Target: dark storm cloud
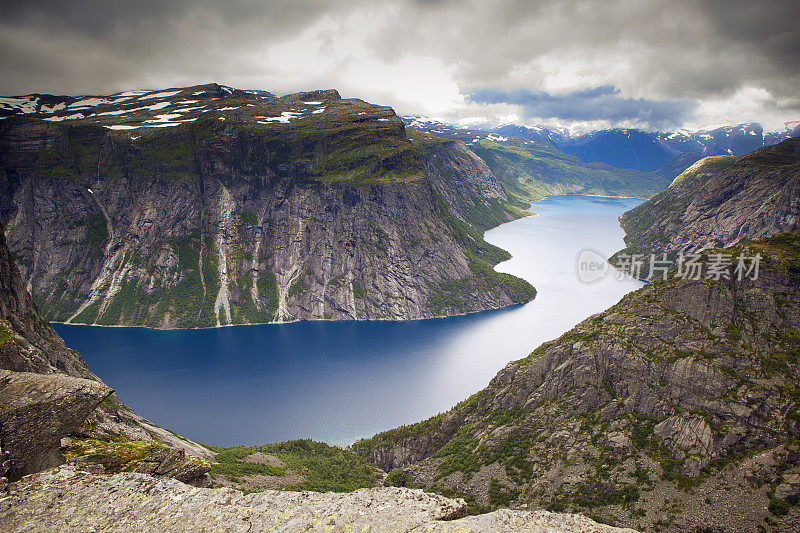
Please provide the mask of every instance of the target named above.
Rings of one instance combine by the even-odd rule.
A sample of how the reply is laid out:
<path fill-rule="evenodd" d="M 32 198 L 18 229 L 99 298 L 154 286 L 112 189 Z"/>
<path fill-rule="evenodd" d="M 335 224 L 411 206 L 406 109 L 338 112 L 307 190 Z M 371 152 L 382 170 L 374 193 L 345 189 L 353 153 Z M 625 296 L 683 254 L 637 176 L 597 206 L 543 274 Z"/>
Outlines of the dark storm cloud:
<path fill-rule="evenodd" d="M 76 31 L 92 36 L 111 36 L 132 26 L 139 26 L 143 23 L 156 25 L 155 29 L 161 29 L 192 12 L 212 12 L 226 24 L 235 25 L 255 16 L 278 23 L 289 30 L 308 24 L 317 15 L 323 14 L 332 6 L 323 0 L 288 0 L 267 2 L 259 0 L 218 1 L 202 0 L 29 0 L 24 2 L 3 2 L 3 18 L 5 23 L 44 27 L 59 31 Z"/>
<path fill-rule="evenodd" d="M 637 0 L 538 1 L 534 0 L 227 0 L 75 0 L 33 0 L 0 3 L 0 94 L 35 92 L 99 92 L 135 87 L 163 87 L 215 81 L 276 92 L 338 86 L 349 94 L 414 111 L 393 78 L 368 84 L 352 76 L 353 64 L 380 64 L 390 70 L 420 58 L 438 63 L 452 85 L 465 94 L 492 86 L 512 97 L 515 90 L 531 89 L 525 113 L 544 113 L 554 117 L 591 116 L 590 106 L 602 106 L 594 114 L 612 120 L 635 115 L 642 120 L 676 122 L 691 115 L 692 104 L 728 98 L 747 87 L 763 89 L 774 100 L 763 105 L 800 115 L 800 30 L 800 3 L 796 0 Z M 619 91 L 593 95 L 579 90 L 610 85 Z M 398 77 L 414 76 L 403 70 Z"/>
<path fill-rule="evenodd" d="M 508 104 L 521 106 L 525 118 L 556 118 L 568 121 L 592 121 L 605 120 L 613 122 L 638 121 L 657 127 L 680 125 L 690 117 L 696 105 L 692 102 L 678 101 L 659 101 L 644 99 L 624 98 L 616 88 L 610 85 L 605 85 L 594 88 L 561 94 L 550 94 L 546 92 L 526 89 L 503 90 L 490 88 L 472 91 L 468 95 L 469 100 L 481 104 Z"/>

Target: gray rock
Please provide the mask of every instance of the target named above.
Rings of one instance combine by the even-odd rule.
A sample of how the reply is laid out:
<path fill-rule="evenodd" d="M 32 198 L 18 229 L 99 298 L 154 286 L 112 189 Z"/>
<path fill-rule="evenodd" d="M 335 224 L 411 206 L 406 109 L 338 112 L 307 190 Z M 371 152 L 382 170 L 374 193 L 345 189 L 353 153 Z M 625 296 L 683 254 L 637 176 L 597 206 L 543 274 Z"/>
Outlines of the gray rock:
<path fill-rule="evenodd" d="M 148 474 L 155 477 L 166 478 L 172 478 L 197 487 L 210 487 L 212 483 L 209 474 L 211 467 L 208 463 L 192 458 L 187 458 L 184 449 L 164 448 L 146 457 L 137 466 L 134 472 Z"/>
<path fill-rule="evenodd" d="M 3 455 L 3 475 L 12 480 L 63 463 L 64 459 L 59 450 L 61 439 L 74 431 L 99 404 L 113 391 L 100 382 L 62 375 L 46 375 L 0 370 L 0 439 Z"/>
<path fill-rule="evenodd" d="M 119 457 L 107 454 L 89 454 L 91 455 L 80 456 L 75 459 L 75 464 L 79 469 L 91 465 L 99 465 L 103 467 L 101 473 L 107 473 L 111 474 L 121 472 L 127 462 Z"/>
<path fill-rule="evenodd" d="M 721 156 L 700 160 L 675 180 L 670 187 L 622 216 L 621 223 L 626 232 L 625 242 L 628 248 L 622 252 L 644 254 L 670 252 L 692 252 L 706 248 L 727 246 L 749 239 L 757 239 L 800 228 L 800 139 L 793 138 L 748 154 L 740 158 Z"/>
<path fill-rule="evenodd" d="M 159 480 L 141 474 L 125 473 L 108 476 L 98 476 L 63 466 L 24 479 L 10 486 L 7 496 L 0 500 L 0 529 L 9 532 L 22 531 L 36 523 L 39 531 L 82 532 L 89 530 L 102 531 L 213 531 L 236 532 L 325 530 L 334 532 L 361 531 L 396 533 L 416 531 L 487 532 L 493 531 L 554 532 L 631 532 L 596 523 L 584 517 L 543 512 L 505 511 L 464 518 L 466 507 L 464 500 L 455 500 L 413 489 L 392 487 L 363 489 L 347 494 L 279 491 L 267 491 L 245 495 L 230 489 L 209 489 L 193 488 L 173 480 Z"/>
<path fill-rule="evenodd" d="M 783 480 L 775 489 L 775 497 L 784 500 L 789 497 L 794 496 L 800 496 L 800 472 L 795 471 L 793 472 L 787 472 L 783 474 Z"/>
<path fill-rule="evenodd" d="M 229 97 L 238 99 L 240 120 L 222 122 L 198 114 L 196 123 L 138 137 L 97 127 L 96 120 L 54 124 L 32 115 L 26 120 L 7 119 L 0 134 L 0 177 L 10 184 L 0 190 L 0 221 L 32 294 L 47 304 L 45 318 L 78 323 L 123 324 L 168 328 L 311 319 L 417 319 L 494 309 L 533 299 L 535 292 L 524 280 L 487 274 L 474 259 L 475 255 L 493 264 L 507 256 L 478 237 L 483 230 L 515 217 L 503 187 L 484 162 L 459 141 L 413 143 L 393 110 L 323 92 L 325 110 L 290 125 L 266 123 L 257 119 L 308 106 L 296 95 L 266 97 L 240 92 Z M 198 97 L 205 106 L 223 107 L 228 97 L 211 91 Z M 87 147 L 104 155 L 89 162 L 74 157 Z M 65 179 L 56 169 L 70 168 L 74 179 Z M 159 307 L 145 295 L 164 294 Z M 38 156 L 45 150 L 54 155 L 48 162 Z"/>

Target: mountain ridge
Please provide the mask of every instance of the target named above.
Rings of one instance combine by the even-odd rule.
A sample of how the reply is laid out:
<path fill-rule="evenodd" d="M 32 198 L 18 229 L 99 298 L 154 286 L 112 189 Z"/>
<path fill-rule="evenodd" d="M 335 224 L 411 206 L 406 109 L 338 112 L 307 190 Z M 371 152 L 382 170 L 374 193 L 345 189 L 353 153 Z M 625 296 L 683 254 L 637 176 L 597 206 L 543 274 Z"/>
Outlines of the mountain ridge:
<path fill-rule="evenodd" d="M 673 268 L 625 297 L 612 307 L 585 320 L 569 332 L 536 348 L 528 357 L 508 364 L 485 388 L 443 414 L 355 442 L 351 449 L 387 470 L 393 482 L 464 497 L 475 513 L 495 508 L 534 505 L 556 511 L 582 512 L 611 525 L 663 531 L 712 530 L 752 530 L 795 531 L 800 521 L 800 394 L 797 381 L 800 349 L 800 229 L 783 215 L 797 205 L 800 139 L 790 139 L 741 157 L 719 156 L 703 159 L 685 171 L 669 188 L 621 217 L 627 244 L 649 243 L 641 235 L 661 235 L 659 219 L 668 222 L 698 255 L 699 276 Z M 718 243 L 691 240 L 704 232 L 691 231 L 692 207 L 714 198 L 721 213 L 707 212 L 704 220 L 726 220 L 727 213 L 749 223 L 746 233 L 728 232 Z M 718 257 L 758 258 L 760 268 L 737 274 L 732 263 L 726 275 L 707 274 Z M 777 201 L 764 204 L 761 197 Z"/>
<path fill-rule="evenodd" d="M 766 237 L 781 232 L 791 231 L 800 226 L 800 138 L 791 138 L 778 144 L 760 149 L 741 157 L 725 156 L 708 157 L 697 162 L 674 180 L 669 187 L 646 202 L 620 216 L 621 227 L 626 231 L 626 248 L 616 254 L 666 254 L 691 253 L 709 247 L 727 246 L 751 239 Z"/>
<path fill-rule="evenodd" d="M 55 111 L 29 113 L 0 120 L 0 152 L 7 163 L 2 173 L 9 186 L 0 191 L 0 218 L 27 283 L 48 319 L 69 322 L 173 328 L 312 319 L 410 319 L 452 315 L 507 306 L 532 299 L 536 291 L 524 281 L 491 268 L 509 254 L 483 241 L 483 230 L 526 214 L 483 163 L 462 144 L 438 140 L 419 142 L 406 136 L 403 123 L 390 108 L 339 97 L 337 91 L 312 91 L 277 97 L 268 93 L 209 85 L 144 93 L 134 92 L 76 100 Z"/>
<path fill-rule="evenodd" d="M 473 133 L 477 137 L 488 133 L 535 142 L 577 157 L 587 163 L 603 163 L 619 169 L 632 169 L 645 172 L 652 172 L 671 180 L 696 161 L 704 157 L 718 155 L 729 155 L 740 156 L 759 148 L 776 144 L 786 139 L 800 135 L 800 125 L 796 122 L 787 122 L 783 131 L 765 132 L 759 123 L 745 123 L 723 126 L 712 126 L 691 131 L 682 129 L 677 131 L 653 132 L 632 128 L 607 128 L 573 135 L 565 128 L 552 129 L 540 126 L 525 126 L 509 124 L 494 127 L 470 128 L 455 126 L 422 117 L 404 116 L 403 120 L 407 125 L 433 133 L 439 133 L 451 137 Z"/>

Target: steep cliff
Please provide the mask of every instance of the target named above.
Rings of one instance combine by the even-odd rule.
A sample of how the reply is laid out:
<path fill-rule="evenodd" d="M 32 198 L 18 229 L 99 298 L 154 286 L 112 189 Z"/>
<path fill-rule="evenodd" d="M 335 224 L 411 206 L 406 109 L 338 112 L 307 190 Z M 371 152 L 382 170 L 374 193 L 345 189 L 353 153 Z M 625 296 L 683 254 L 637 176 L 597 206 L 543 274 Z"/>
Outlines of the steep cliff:
<path fill-rule="evenodd" d="M 627 248 L 621 253 L 636 254 L 691 252 L 713 246 L 726 246 L 749 239 L 760 238 L 800 228 L 800 137 L 784 141 L 777 145 L 763 148 L 742 157 L 724 156 L 707 157 L 697 162 L 676 178 L 669 187 L 646 202 L 627 212 L 619 219 L 626 233 L 625 241 Z"/>
<path fill-rule="evenodd" d="M 430 487 L 446 494 L 461 494 L 478 507 L 535 504 L 554 510 L 584 511 L 608 523 L 639 528 L 684 531 L 702 527 L 714 530 L 796 530 L 800 517 L 800 446 L 800 386 L 797 381 L 800 365 L 800 231 L 721 250 L 725 253 L 761 254 L 764 258 L 758 279 L 695 280 L 672 277 L 654 282 L 622 299 L 617 305 L 588 319 L 558 339 L 541 345 L 528 358 L 508 364 L 484 389 L 450 411 L 415 425 L 399 428 L 356 443 L 353 449 L 386 469 L 399 468 L 389 476 L 407 485 Z"/>
<path fill-rule="evenodd" d="M 491 171 L 461 143 L 417 141 L 407 138 L 403 124 L 390 108 L 340 98 L 336 91 L 317 91 L 278 98 L 268 93 L 211 85 L 164 91 L 65 100 L 42 109 L 43 96 L 30 97 L 32 112 L 0 120 L 0 153 L 3 159 L 0 219 L 29 289 L 48 319 L 78 323 L 135 324 L 170 328 L 309 319 L 413 319 L 492 309 L 530 300 L 536 292 L 523 280 L 494 272 L 492 266 L 509 255 L 483 241 L 482 230 L 521 215 Z"/>
<path fill-rule="evenodd" d="M 89 373 L 85 361 L 76 351 L 68 349 L 63 341 L 47 322 L 41 318 L 37 308 L 25 287 L 18 269 L 9 252 L 0 223 L 0 369 L 18 371 L 42 373 L 63 372 L 76 377 L 86 377 Z"/>

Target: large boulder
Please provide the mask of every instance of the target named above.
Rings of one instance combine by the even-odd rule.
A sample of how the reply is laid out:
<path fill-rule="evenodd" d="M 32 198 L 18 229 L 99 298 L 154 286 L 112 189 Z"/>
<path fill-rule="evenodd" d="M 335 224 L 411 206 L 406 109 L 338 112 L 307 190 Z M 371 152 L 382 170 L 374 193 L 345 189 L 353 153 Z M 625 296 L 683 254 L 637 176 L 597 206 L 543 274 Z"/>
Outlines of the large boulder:
<path fill-rule="evenodd" d="M 74 431 L 101 402 L 114 391 L 101 382 L 57 374 L 38 374 L 0 370 L 0 448 L 2 452 L 2 464 L 0 474 L 12 481 L 33 473 L 62 464 L 65 460 L 59 450 L 60 439 Z"/>

